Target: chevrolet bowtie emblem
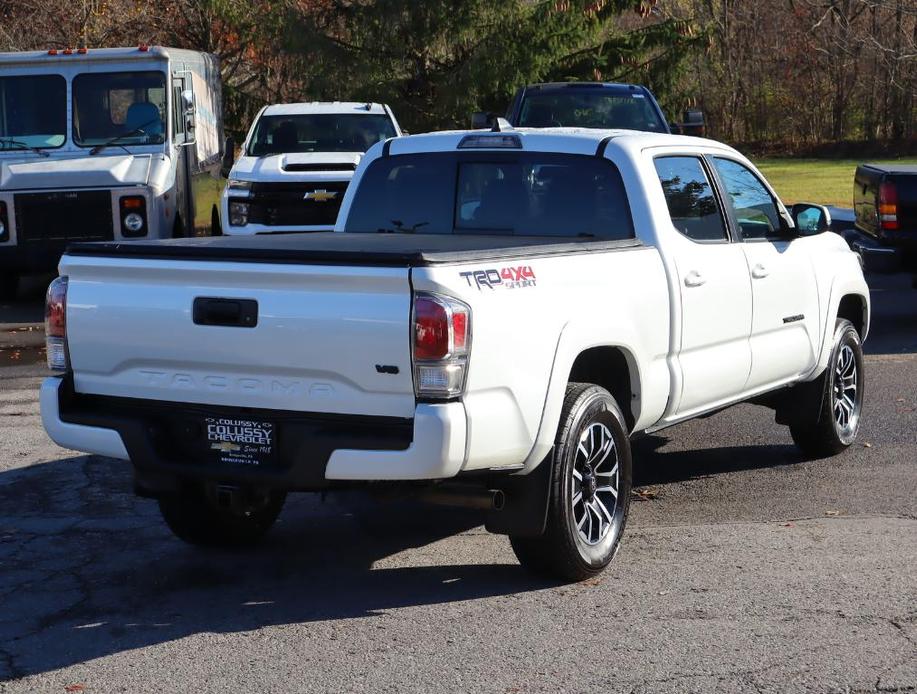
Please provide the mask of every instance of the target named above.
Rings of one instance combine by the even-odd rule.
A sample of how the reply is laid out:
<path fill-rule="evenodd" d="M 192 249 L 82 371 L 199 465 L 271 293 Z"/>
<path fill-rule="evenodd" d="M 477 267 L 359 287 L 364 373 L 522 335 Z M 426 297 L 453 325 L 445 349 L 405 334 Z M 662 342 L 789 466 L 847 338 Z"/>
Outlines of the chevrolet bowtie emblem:
<path fill-rule="evenodd" d="M 329 192 L 329 191 L 322 189 L 309 192 L 304 195 L 304 199 L 319 202 L 325 202 L 333 200 L 337 197 L 338 193 L 334 191 Z"/>
<path fill-rule="evenodd" d="M 230 453 L 239 451 L 242 448 L 239 445 L 231 442 L 220 442 L 216 443 L 212 443 L 210 449 L 220 451 L 224 453 Z"/>

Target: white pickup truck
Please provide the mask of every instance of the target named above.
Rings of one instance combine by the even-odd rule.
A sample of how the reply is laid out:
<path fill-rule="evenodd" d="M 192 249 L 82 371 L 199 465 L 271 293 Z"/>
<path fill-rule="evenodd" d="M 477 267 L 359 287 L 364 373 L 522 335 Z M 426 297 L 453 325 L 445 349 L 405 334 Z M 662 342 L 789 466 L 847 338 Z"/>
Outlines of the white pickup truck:
<path fill-rule="evenodd" d="M 390 482 L 417 486 L 430 498 L 485 506 L 488 530 L 509 535 L 518 558 L 529 568 L 574 580 L 593 575 L 612 560 L 625 524 L 631 485 L 630 437 L 749 400 L 774 409 L 807 457 L 842 452 L 856 438 L 863 401 L 864 367 L 861 346 L 869 327 L 870 296 L 856 257 L 838 235 L 820 232 L 825 210 L 804 204 L 789 213 L 757 170 L 739 152 L 713 141 L 646 132 L 548 129 L 441 133 L 389 140 L 369 149 L 344 200 L 337 230 L 332 233 L 73 245 L 63 259 L 48 298 L 48 364 L 60 372 L 41 386 L 42 417 L 51 439 L 68 448 L 132 461 L 138 493 L 158 498 L 165 520 L 179 537 L 197 544 L 236 544 L 258 540 L 276 519 L 287 493 Z"/>
<path fill-rule="evenodd" d="M 243 235 L 303 231 L 329 231 L 333 229 L 347 187 L 364 153 L 374 144 L 403 134 L 390 108 L 385 104 L 344 102 L 308 102 L 265 106 L 257 115 L 243 144 L 241 155 L 227 174 L 228 180 L 222 194 L 222 232 L 229 235 Z"/>

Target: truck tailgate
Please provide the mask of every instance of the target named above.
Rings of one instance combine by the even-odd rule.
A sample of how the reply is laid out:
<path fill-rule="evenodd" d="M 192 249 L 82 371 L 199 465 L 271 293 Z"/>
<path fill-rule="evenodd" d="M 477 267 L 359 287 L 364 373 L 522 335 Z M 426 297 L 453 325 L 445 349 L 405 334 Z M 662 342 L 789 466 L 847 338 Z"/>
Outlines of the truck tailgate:
<path fill-rule="evenodd" d="M 409 342 L 411 295 L 408 268 L 253 262 L 207 261 L 66 255 L 60 265 L 61 274 L 69 277 L 67 316 L 68 342 L 76 392 L 165 401 L 306 412 L 413 417 L 415 407 Z M 195 299 L 249 300 L 257 303 L 257 317 L 254 326 L 198 324 L 194 316 Z M 215 322 L 232 322 L 223 318 L 217 310 Z"/>

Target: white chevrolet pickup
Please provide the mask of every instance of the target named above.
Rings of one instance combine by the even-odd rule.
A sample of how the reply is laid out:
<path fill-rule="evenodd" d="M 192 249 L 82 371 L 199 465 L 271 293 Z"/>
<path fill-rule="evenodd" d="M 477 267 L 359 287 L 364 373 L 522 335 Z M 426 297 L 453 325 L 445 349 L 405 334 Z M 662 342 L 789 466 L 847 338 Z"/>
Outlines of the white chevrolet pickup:
<path fill-rule="evenodd" d="M 227 174 L 228 180 L 222 194 L 222 232 L 229 235 L 243 235 L 305 231 L 329 231 L 333 229 L 346 189 L 364 153 L 375 143 L 403 134 L 390 108 L 385 104 L 342 102 L 310 102 L 266 105 L 257 115 L 243 144 L 241 155 Z"/>
<path fill-rule="evenodd" d="M 761 174 L 736 150 L 709 140 L 637 132 L 547 129 L 440 133 L 388 140 L 368 150 L 345 197 L 336 232 L 290 236 L 230 237 L 71 245 L 47 297 L 49 365 L 61 373 L 43 382 L 42 417 L 49 436 L 64 447 L 132 461 L 138 493 L 158 498 L 165 520 L 179 537 L 198 544 L 237 544 L 256 540 L 269 530 L 289 491 L 314 491 L 362 484 L 416 486 L 429 498 L 485 506 L 487 529 L 506 535 L 525 566 L 576 581 L 597 573 L 613 558 L 625 525 L 631 488 L 630 437 L 748 400 L 774 409 L 805 456 L 825 456 L 843 451 L 857 435 L 863 401 L 864 365 L 861 347 L 869 326 L 870 296 L 856 257 L 837 234 L 820 233 L 825 211 L 805 204 L 788 213 Z"/>

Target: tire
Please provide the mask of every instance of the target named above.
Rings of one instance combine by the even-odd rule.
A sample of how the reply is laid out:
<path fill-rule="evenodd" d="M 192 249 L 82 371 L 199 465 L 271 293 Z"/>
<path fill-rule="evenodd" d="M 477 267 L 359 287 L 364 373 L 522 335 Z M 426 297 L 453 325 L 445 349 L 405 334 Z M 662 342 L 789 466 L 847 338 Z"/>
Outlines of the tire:
<path fill-rule="evenodd" d="M 213 204 L 211 214 L 211 236 L 222 236 L 222 230 L 219 212 L 216 205 Z"/>
<path fill-rule="evenodd" d="M 19 282 L 19 277 L 18 273 L 8 272 L 0 276 L 0 300 L 12 300 L 16 299 Z"/>
<path fill-rule="evenodd" d="M 244 490 L 238 492 L 244 497 L 230 507 L 220 505 L 217 500 L 216 486 L 189 485 L 176 494 L 159 498 L 160 512 L 167 525 L 176 536 L 189 544 L 214 547 L 229 547 L 250 546 L 260 541 L 273 525 L 284 505 L 286 494 L 277 492 L 256 495 Z"/>
<path fill-rule="evenodd" d="M 596 575 L 606 567 L 615 555 L 626 523 L 632 483 L 631 449 L 622 414 L 614 398 L 604 389 L 596 385 L 571 383 L 567 388 L 556 440 L 551 456 L 541 464 L 552 464 L 546 531 L 539 537 L 510 537 L 512 547 L 521 564 L 535 573 L 568 581 L 581 581 Z"/>
<path fill-rule="evenodd" d="M 855 440 L 858 433 L 864 396 L 865 374 L 862 348 L 859 335 L 850 321 L 838 318 L 835 329 L 834 343 L 826 370 L 815 383 L 818 387 L 802 390 L 799 395 L 805 399 L 800 404 L 803 415 L 790 425 L 790 432 L 795 444 L 807 458 L 822 458 L 835 455 L 847 449 Z"/>

